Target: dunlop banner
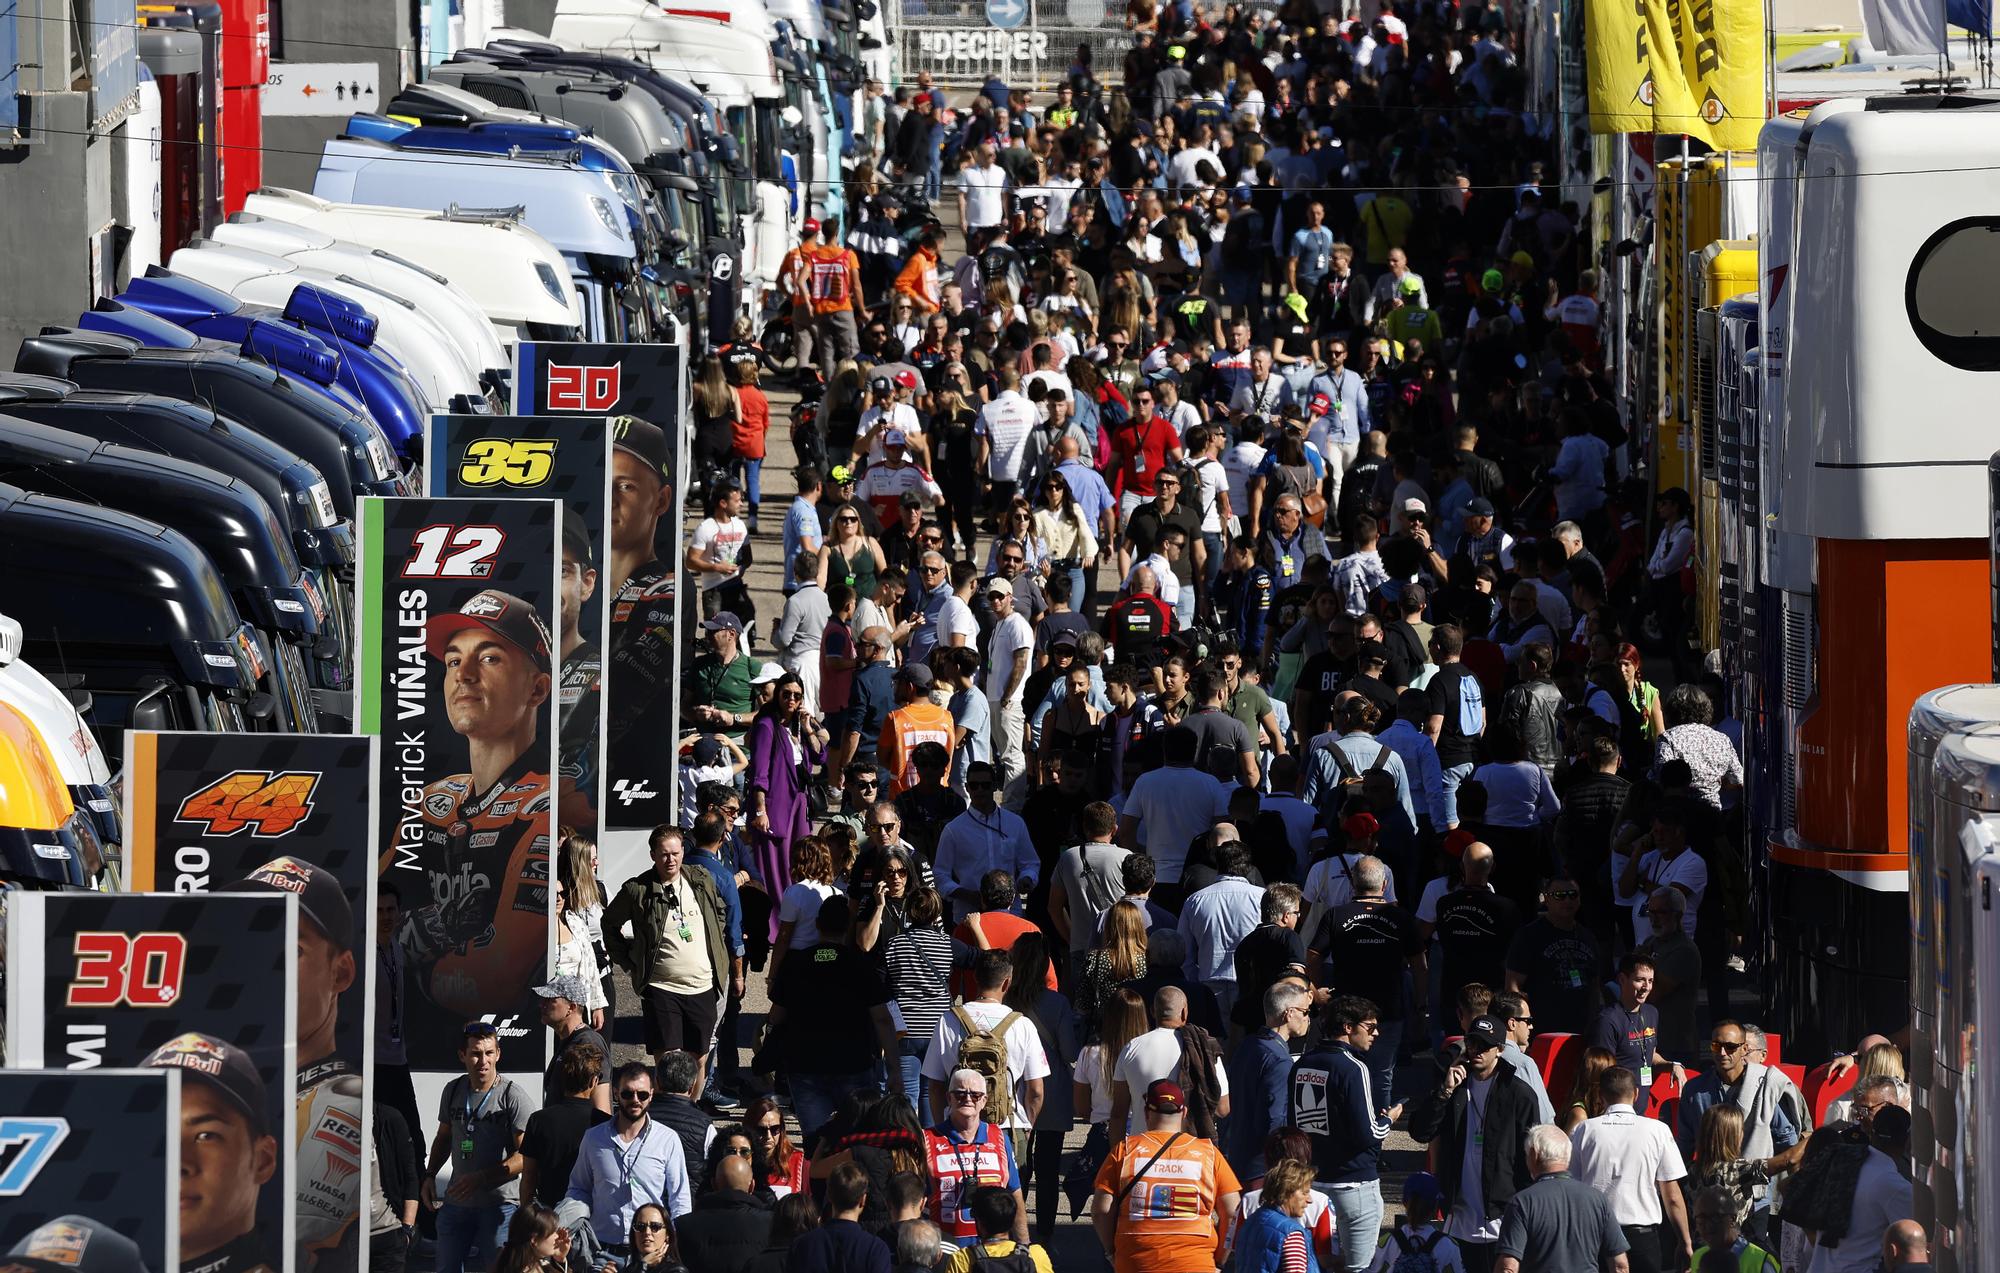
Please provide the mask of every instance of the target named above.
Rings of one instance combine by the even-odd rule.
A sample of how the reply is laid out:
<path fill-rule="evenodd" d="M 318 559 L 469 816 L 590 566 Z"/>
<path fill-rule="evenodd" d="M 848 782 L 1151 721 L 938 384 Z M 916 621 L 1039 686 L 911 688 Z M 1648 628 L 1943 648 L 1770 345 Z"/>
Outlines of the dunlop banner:
<path fill-rule="evenodd" d="M 1765 54 L 1763 11 L 1758 5 L 1725 5 L 1712 0 L 1588 0 L 1586 12 L 1586 66 L 1591 131 L 1599 133 L 1645 132 L 1690 136 L 1720 150 L 1752 150 L 1764 119 L 1763 61 Z"/>

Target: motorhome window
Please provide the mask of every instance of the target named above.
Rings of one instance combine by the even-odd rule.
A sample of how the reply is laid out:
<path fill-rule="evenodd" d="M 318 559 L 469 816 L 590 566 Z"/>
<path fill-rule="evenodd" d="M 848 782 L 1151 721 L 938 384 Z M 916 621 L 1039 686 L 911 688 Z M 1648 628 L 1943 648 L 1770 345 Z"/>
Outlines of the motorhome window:
<path fill-rule="evenodd" d="M 755 108 L 756 139 L 756 170 L 762 174 L 770 174 L 775 177 L 781 170 L 780 130 L 777 105 L 771 102 L 759 101 Z"/>
<path fill-rule="evenodd" d="M 2000 370 L 2000 216 L 1961 218 L 1936 231 L 1915 253 L 1906 280 L 1906 307 L 1913 330 L 1921 344 L 1941 361 L 1961 369 L 1984 372 Z"/>

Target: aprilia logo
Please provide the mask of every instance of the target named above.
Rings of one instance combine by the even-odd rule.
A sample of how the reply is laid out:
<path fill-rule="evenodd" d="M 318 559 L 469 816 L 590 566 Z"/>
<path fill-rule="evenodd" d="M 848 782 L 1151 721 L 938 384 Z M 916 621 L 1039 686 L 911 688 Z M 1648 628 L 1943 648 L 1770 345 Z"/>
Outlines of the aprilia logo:
<path fill-rule="evenodd" d="M 603 412 L 611 410 L 621 397 L 621 363 L 606 367 L 566 366 L 551 363 L 547 369 L 546 384 L 546 409 L 552 411 L 580 411 Z"/>

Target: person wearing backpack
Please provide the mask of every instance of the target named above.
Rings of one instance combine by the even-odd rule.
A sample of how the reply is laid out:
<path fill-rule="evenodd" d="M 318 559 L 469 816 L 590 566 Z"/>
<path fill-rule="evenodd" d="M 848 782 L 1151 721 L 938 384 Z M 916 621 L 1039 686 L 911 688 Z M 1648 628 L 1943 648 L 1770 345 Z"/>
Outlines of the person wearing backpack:
<path fill-rule="evenodd" d="M 1008 950 L 980 950 L 972 963 L 977 996 L 956 1004 L 941 1015 L 922 1067 L 935 1110 L 948 1110 L 947 1079 L 959 1069 L 971 1069 L 987 1079 L 988 1095 L 985 1114 L 986 1120 L 1017 1134 L 1023 1145 L 1044 1101 L 1043 1080 L 1052 1072 L 1036 1027 L 1029 1018 L 1012 1010 L 1002 1001 L 1011 982 L 1012 962 Z"/>
<path fill-rule="evenodd" d="M 1442 1226 L 1443 1203 L 1441 1186 L 1430 1172 L 1418 1171 L 1406 1178 L 1403 1190 L 1404 1218 L 1390 1230 L 1387 1240 L 1378 1249 L 1369 1273 L 1465 1273 L 1463 1258 L 1456 1244 L 1446 1235 Z"/>
<path fill-rule="evenodd" d="M 1383 715 L 1378 704 L 1358 693 L 1342 702 L 1334 716 L 1341 736 L 1315 744 L 1307 754 L 1301 798 L 1317 808 L 1322 823 L 1330 827 L 1354 812 L 1368 812 L 1383 826 L 1414 830 L 1416 822 L 1407 769 L 1400 755 L 1374 735 Z"/>
<path fill-rule="evenodd" d="M 1019 1192 L 988 1184 L 974 1189 L 967 1208 L 976 1227 L 977 1242 L 962 1245 L 941 1265 L 941 1273 L 1054 1273 L 1049 1254 L 1043 1246 L 1022 1241 L 1027 1226 Z"/>

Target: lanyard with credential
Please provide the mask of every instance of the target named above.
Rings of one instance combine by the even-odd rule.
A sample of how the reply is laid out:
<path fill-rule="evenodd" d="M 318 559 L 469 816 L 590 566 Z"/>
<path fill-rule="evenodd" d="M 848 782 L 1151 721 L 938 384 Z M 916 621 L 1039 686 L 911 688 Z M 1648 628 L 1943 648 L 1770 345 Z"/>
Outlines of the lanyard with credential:
<path fill-rule="evenodd" d="M 643 1118 L 640 1133 L 635 1139 L 629 1154 L 617 1149 L 614 1135 L 614 1153 L 620 1168 L 620 1185 L 624 1186 L 630 1183 L 634 1170 L 643 1155 L 644 1148 L 651 1129 L 650 1114 Z"/>
<path fill-rule="evenodd" d="M 474 1107 L 471 1099 L 472 1090 L 468 1079 L 462 1102 L 464 1131 L 460 1146 L 461 1155 L 469 1162 L 474 1150 L 474 1140 L 473 1131 L 476 1120 L 482 1116 L 495 1091 L 499 1090 L 499 1082 L 482 1094 L 478 1106 Z"/>

